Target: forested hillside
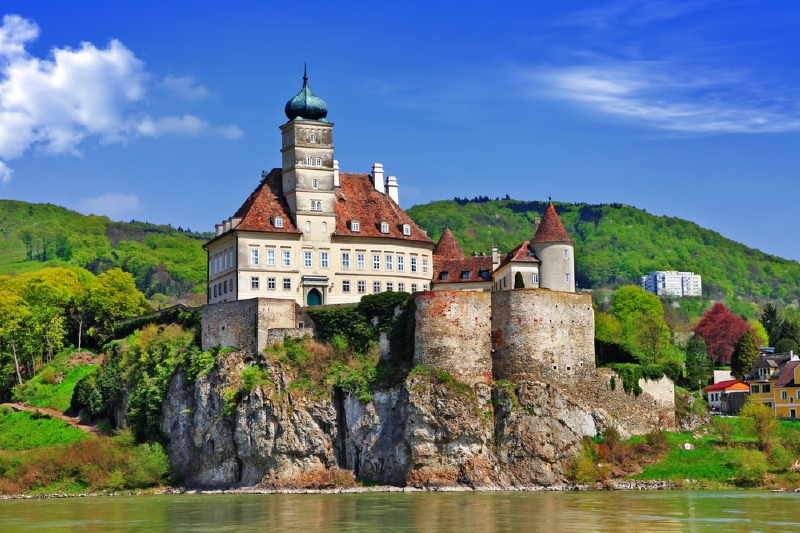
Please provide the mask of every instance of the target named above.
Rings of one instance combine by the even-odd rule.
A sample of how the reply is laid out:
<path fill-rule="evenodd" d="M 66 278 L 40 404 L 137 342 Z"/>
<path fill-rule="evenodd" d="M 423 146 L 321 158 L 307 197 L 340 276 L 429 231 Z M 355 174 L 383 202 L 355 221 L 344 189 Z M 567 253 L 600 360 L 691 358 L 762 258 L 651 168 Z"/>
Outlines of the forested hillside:
<path fill-rule="evenodd" d="M 167 298 L 186 300 L 196 299 L 198 303 L 205 303 L 206 281 L 206 256 L 201 245 L 213 235 L 185 231 L 181 228 L 138 222 L 113 222 L 103 216 L 86 216 L 59 206 L 6 200 L 0 200 L 0 274 L 16 274 L 36 270 L 45 266 L 57 266 L 66 263 L 83 267 L 96 274 L 118 267 L 133 274 L 137 287 L 149 298 L 167 303 Z"/>
<path fill-rule="evenodd" d="M 740 297 L 759 303 L 766 300 L 779 300 L 789 303 L 800 299 L 800 263 L 769 255 L 730 240 L 717 233 L 682 219 L 652 215 L 643 210 L 621 204 L 594 205 L 557 203 L 556 208 L 567 230 L 576 242 L 575 260 L 578 286 L 585 288 L 612 287 L 639 282 L 640 276 L 654 270 L 687 270 L 702 274 L 704 296 L 708 299 L 730 299 Z M 493 244 L 497 244 L 504 253 L 534 234 L 534 218 L 541 215 L 547 206 L 546 202 L 477 198 L 472 201 L 457 199 L 416 206 L 408 210 L 409 215 L 436 240 L 448 225 L 467 254 L 474 251 L 489 253 Z"/>

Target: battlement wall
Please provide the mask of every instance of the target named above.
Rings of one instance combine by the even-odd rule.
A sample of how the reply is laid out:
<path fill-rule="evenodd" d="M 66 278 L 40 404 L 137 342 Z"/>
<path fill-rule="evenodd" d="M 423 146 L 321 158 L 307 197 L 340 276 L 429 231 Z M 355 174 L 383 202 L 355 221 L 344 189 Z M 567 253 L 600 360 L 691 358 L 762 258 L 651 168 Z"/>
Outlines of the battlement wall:
<path fill-rule="evenodd" d="M 554 291 L 543 289 L 516 289 L 491 293 L 492 362 L 494 379 L 517 381 L 539 376 L 559 380 L 567 379 L 578 370 L 594 369 L 595 365 L 594 350 L 594 316 L 590 294 Z"/>
<path fill-rule="evenodd" d="M 415 293 L 416 314 L 415 347 L 413 361 L 414 365 L 427 365 L 447 371 L 461 381 L 472 385 L 490 382 L 492 373 L 491 348 L 491 298 L 489 292 L 451 291 L 444 290 Z"/>

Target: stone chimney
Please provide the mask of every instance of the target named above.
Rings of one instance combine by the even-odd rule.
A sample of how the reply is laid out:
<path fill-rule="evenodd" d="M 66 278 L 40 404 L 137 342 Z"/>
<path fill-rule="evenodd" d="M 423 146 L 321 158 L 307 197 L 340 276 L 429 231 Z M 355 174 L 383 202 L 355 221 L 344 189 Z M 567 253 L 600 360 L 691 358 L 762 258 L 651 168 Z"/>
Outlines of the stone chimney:
<path fill-rule="evenodd" d="M 397 180 L 395 176 L 388 176 L 386 180 L 385 193 L 389 196 L 399 205 L 399 200 L 398 187 Z"/>
<path fill-rule="evenodd" d="M 375 190 L 379 192 L 383 192 L 384 182 L 384 171 L 382 163 L 374 163 L 372 169 L 372 180 Z"/>
<path fill-rule="evenodd" d="M 334 176 L 334 187 L 340 187 L 339 174 L 339 164 L 338 160 L 334 160 L 333 162 Z"/>
<path fill-rule="evenodd" d="M 495 270 L 499 267 L 500 263 L 500 258 L 499 249 L 497 245 L 493 245 L 492 248 L 492 260 L 493 270 Z"/>

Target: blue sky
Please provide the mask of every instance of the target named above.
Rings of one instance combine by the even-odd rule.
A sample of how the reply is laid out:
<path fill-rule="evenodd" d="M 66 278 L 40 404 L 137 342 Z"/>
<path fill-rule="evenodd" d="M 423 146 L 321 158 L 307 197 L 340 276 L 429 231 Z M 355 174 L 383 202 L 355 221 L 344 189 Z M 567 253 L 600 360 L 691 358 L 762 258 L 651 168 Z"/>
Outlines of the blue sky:
<path fill-rule="evenodd" d="M 327 102 L 338 160 L 344 171 L 369 173 L 373 162 L 382 162 L 388 174 L 397 175 L 403 207 L 433 200 L 480 195 L 595 203 L 623 202 L 654 213 L 687 218 L 737 241 L 787 258 L 800 259 L 800 219 L 795 212 L 800 186 L 800 9 L 796 1 L 433 2 L 407 3 L 259 2 L 73 2 L 3 0 L 0 36 L 0 197 L 57 204 L 122 220 L 138 219 L 205 231 L 233 213 L 257 184 L 262 170 L 278 166 L 283 106 L 301 87 L 303 62 L 308 61 L 310 88 Z"/>

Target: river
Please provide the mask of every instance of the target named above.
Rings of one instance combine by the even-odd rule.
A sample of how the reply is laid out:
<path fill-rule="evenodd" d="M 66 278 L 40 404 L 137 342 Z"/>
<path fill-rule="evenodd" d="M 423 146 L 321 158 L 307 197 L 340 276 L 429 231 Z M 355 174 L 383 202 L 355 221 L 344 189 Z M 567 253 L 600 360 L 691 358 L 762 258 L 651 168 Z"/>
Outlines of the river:
<path fill-rule="evenodd" d="M 175 531 L 187 532 L 234 531 L 328 532 L 413 531 L 458 533 L 540 531 L 556 533 L 571 532 L 780 532 L 800 532 L 800 494 L 756 491 L 664 491 L 618 492 L 382 493 L 281 495 L 167 495 L 0 501 L 0 532 L 38 531 L 59 532 L 132 532 Z"/>

